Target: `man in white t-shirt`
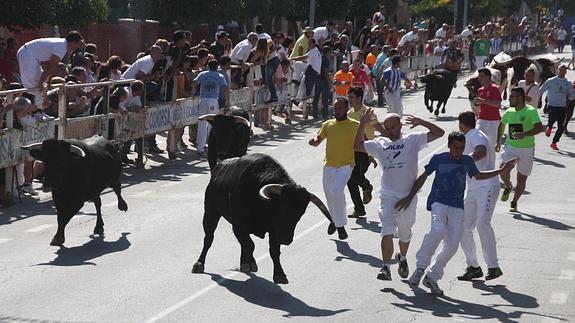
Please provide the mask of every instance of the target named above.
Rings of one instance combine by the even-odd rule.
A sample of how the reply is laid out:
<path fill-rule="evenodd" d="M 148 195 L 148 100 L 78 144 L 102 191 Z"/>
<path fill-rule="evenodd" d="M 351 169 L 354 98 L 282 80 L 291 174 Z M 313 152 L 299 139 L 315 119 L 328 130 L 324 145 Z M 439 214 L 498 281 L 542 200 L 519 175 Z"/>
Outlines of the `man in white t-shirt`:
<path fill-rule="evenodd" d="M 565 30 L 562 25 L 557 32 L 558 49 L 559 53 L 562 53 L 564 48 L 565 44 L 568 34 L 566 30 Z"/>
<path fill-rule="evenodd" d="M 237 43 L 236 45 L 232 50 L 230 57 L 232 64 L 237 65 L 244 66 L 249 56 L 250 52 L 255 46 L 258 39 L 258 35 L 254 31 L 248 34 L 247 38 Z"/>
<path fill-rule="evenodd" d="M 468 281 L 482 277 L 483 273 L 476 256 L 476 248 L 473 233 L 474 229 L 477 228 L 483 252 L 483 256 L 488 268 L 488 273 L 486 280 L 494 279 L 502 275 L 497 258 L 495 234 L 491 222 L 493 213 L 498 197 L 500 188 L 498 178 L 494 177 L 482 181 L 467 177 L 467 190 L 464 202 L 464 231 L 460 243 L 466 257 L 467 267 L 465 273 L 457 278 Z M 459 130 L 465 134 L 465 143 L 464 154 L 470 155 L 474 160 L 479 171 L 487 171 L 495 168 L 495 152 L 491 147 L 488 137 L 481 131 L 475 128 L 476 120 L 474 112 L 466 111 L 459 114 Z"/>
<path fill-rule="evenodd" d="M 409 272 L 406 256 L 412 235 L 411 229 L 415 221 L 417 202 L 415 198 L 406 210 L 397 211 L 395 204 L 410 192 L 412 184 L 417 179 L 418 165 L 418 152 L 424 148 L 429 143 L 443 136 L 445 132 L 434 124 L 412 116 L 407 117 L 406 122 L 414 127 L 420 125 L 425 127 L 430 131 L 424 132 L 416 132 L 405 135 L 401 133 L 402 123 L 399 115 L 394 113 L 387 114 L 383 122 L 384 136 L 367 141 L 363 140 L 366 125 L 372 120 L 373 110 L 369 108 L 361 117 L 360 124 L 355 137 L 354 146 L 355 151 L 365 152 L 377 160 L 381 166 L 382 172 L 380 191 L 381 204 L 378 212 L 382 226 L 382 238 L 381 242 L 382 256 L 384 265 L 376 278 L 383 280 L 391 280 L 390 263 L 394 251 L 393 236 L 397 231 L 399 238 L 399 245 L 400 251 L 396 256 L 399 262 L 398 272 L 401 278 L 408 278 Z"/>
<path fill-rule="evenodd" d="M 321 26 L 314 29 L 313 32 L 314 32 L 313 36 L 316 41 L 316 42 L 320 48 L 323 47 L 323 42 L 330 39 L 330 36 L 332 32 L 335 28 L 335 23 L 332 21 L 328 21 L 328 22 L 325 26 Z"/>
<path fill-rule="evenodd" d="M 122 74 L 122 79 L 136 79 L 144 81 L 148 80 L 152 75 L 151 73 L 154 67 L 156 61 L 157 61 L 161 58 L 162 50 L 159 46 L 155 45 L 151 47 L 149 55 L 146 55 L 137 60 Z"/>
<path fill-rule="evenodd" d="M 444 44 L 443 40 L 439 40 L 438 44 L 434 49 L 434 68 L 440 68 L 442 64 L 442 57 L 444 52 L 446 48 L 444 45 Z"/>
<path fill-rule="evenodd" d="M 305 72 L 305 90 L 306 97 L 310 97 L 315 83 L 316 77 L 321 74 L 321 63 L 322 61 L 321 54 L 317 46 L 317 41 L 313 38 L 309 38 L 309 51 L 305 54 L 301 56 L 292 57 L 291 60 L 298 61 L 306 61 L 308 64 L 307 68 Z"/>
<path fill-rule="evenodd" d="M 404 35 L 400 40 L 398 44 L 399 47 L 407 46 L 410 42 L 412 46 L 413 45 L 419 40 L 419 29 L 417 26 L 413 26 L 412 30 Z"/>
<path fill-rule="evenodd" d="M 447 35 L 448 25 L 445 23 L 443 23 L 441 28 L 438 29 L 435 34 L 435 37 L 441 39 L 445 39 Z"/>
<path fill-rule="evenodd" d="M 38 108 L 42 106 L 42 92 L 46 81 L 58 71 L 59 64 L 66 54 L 74 52 L 79 48 L 83 48 L 84 44 L 82 35 L 76 31 L 72 31 L 64 38 L 43 38 L 30 41 L 25 44 L 17 51 L 17 58 L 20 71 L 21 83 L 25 88 L 40 88 L 40 90 L 29 91 L 35 96 L 35 104 Z M 46 68 L 42 69 L 42 62 L 48 62 Z"/>
<path fill-rule="evenodd" d="M 539 85 L 535 80 L 535 71 L 529 67 L 524 74 L 525 79 L 518 82 L 518 86 L 524 89 L 525 93 L 525 104 L 529 105 L 533 107 L 537 108 L 539 104 L 539 100 L 541 96 Z"/>

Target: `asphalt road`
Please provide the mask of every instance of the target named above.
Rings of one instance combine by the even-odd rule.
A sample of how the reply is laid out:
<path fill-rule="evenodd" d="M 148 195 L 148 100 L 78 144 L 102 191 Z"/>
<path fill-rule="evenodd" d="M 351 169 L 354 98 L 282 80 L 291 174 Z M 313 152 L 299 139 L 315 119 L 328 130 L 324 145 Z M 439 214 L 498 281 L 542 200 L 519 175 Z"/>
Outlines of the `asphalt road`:
<path fill-rule="evenodd" d="M 240 249 L 228 223 L 220 220 L 215 239 L 206 261 L 206 274 L 191 274 L 190 270 L 202 247 L 203 193 L 209 178 L 207 163 L 191 151 L 174 161 L 167 160 L 167 155 L 150 156 L 145 170 L 127 169 L 123 181 L 123 194 L 129 205 L 128 213 L 117 211 L 115 194 L 105 193 L 102 198 L 106 234 L 103 239 L 93 239 L 90 235 L 95 224 L 95 208 L 88 203 L 67 227 L 65 247 L 50 247 L 49 243 L 56 229 L 55 210 L 48 195 L 43 193 L 35 200 L 26 197 L 22 204 L 0 211 L 0 322 L 218 322 L 335 321 L 444 322 L 448 321 L 559 322 L 575 321 L 575 248 L 573 244 L 575 225 L 574 197 L 575 135 L 564 136 L 557 152 L 549 149 L 550 139 L 541 134 L 537 138 L 534 170 L 519 206 L 521 213 L 507 213 L 508 203 L 498 202 L 493 218 L 503 276 L 493 281 L 459 282 L 456 278 L 465 268 L 464 256 L 459 250 L 447 267 L 444 279 L 439 282 L 446 295 L 436 298 L 421 288 L 411 289 L 397 274 L 397 265 L 392 266 L 393 281 L 385 282 L 375 279 L 380 267 L 378 198 L 367 206 L 368 218 L 350 222 L 348 226 L 349 240 L 342 241 L 326 234 L 327 222 L 312 205 L 298 225 L 293 245 L 282 247 L 282 264 L 290 281 L 289 285 L 275 285 L 272 281 L 272 265 L 267 252 L 267 240 L 254 239 L 259 272 L 247 275 L 238 271 Z M 318 130 L 319 122 L 308 121 L 286 126 L 278 124 L 275 130 L 254 138 L 249 151 L 267 153 L 279 160 L 297 182 L 323 198 L 321 175 L 324 146 L 310 147 L 306 140 Z M 467 100 L 450 99 L 446 114 L 438 118 L 428 113 L 423 104 L 423 93 L 419 91 L 404 96 L 405 111 L 432 120 L 447 131 L 457 129 L 456 116 L 468 106 Z M 421 190 L 416 224 L 408 260 L 413 271 L 415 265 L 415 253 L 429 227 L 429 216 L 424 203 L 430 188 L 431 180 Z M 420 169 L 435 152 L 447 150 L 445 137 L 432 143 L 420 153 Z M 370 169 L 368 176 L 377 188 L 379 181 L 379 170 Z M 460 79 L 451 97 L 467 95 Z M 575 79 L 575 72 L 569 71 L 568 78 Z M 386 109 L 376 109 L 381 118 Z"/>

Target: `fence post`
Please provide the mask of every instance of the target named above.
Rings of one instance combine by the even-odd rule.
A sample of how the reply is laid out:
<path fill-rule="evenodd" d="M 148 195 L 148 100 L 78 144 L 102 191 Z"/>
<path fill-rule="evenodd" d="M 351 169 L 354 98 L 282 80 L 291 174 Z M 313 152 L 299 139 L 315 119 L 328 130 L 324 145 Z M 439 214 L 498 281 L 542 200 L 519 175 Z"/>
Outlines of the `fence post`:
<path fill-rule="evenodd" d="M 5 168 L 5 192 L 3 198 L 8 197 L 9 195 L 10 200 L 4 205 L 9 205 L 12 203 L 14 196 L 13 185 L 12 185 L 15 166 Z M 11 110 L 6 113 L 6 126 L 8 129 L 12 129 L 14 125 L 14 114 L 15 116 L 14 110 Z M 14 95 L 8 93 L 6 102 L 12 104 Z"/>
<path fill-rule="evenodd" d="M 168 155 L 169 159 L 175 159 L 176 157 L 175 155 L 177 147 L 176 134 L 178 129 L 173 124 L 168 132 L 167 145 Z M 172 79 L 173 83 L 171 97 L 172 109 L 175 106 L 177 99 L 178 80 L 178 76 L 174 75 Z"/>
<path fill-rule="evenodd" d="M 67 118 L 66 114 L 67 106 L 67 102 L 65 92 L 67 87 L 63 84 L 58 87 L 58 118 L 60 119 L 60 123 L 57 126 L 58 130 L 57 131 L 57 139 L 65 139 L 66 128 Z"/>
<path fill-rule="evenodd" d="M 135 149 L 137 153 L 136 161 L 135 166 L 137 169 L 144 168 L 143 158 L 144 152 L 144 136 L 142 133 L 142 138 L 134 140 Z M 143 124 L 142 128 L 145 128 L 145 124 L 146 120 L 145 115 L 145 111 L 147 107 L 147 87 L 144 83 L 143 92 L 140 98 L 141 102 L 142 110 L 138 113 L 143 113 L 144 115 L 142 119 Z"/>

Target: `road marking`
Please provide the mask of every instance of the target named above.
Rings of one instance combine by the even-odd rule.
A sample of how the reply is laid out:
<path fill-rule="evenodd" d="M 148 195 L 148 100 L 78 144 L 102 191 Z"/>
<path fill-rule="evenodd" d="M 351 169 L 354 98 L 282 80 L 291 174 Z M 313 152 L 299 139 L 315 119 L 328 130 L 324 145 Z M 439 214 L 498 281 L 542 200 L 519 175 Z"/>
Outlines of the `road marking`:
<path fill-rule="evenodd" d="M 165 187 L 170 187 L 178 185 L 182 183 L 181 181 L 171 181 L 167 183 L 166 183 L 160 186 Z"/>
<path fill-rule="evenodd" d="M 571 280 L 575 279 L 575 270 L 563 270 L 562 269 L 561 274 L 558 278 L 560 280 Z"/>
<path fill-rule="evenodd" d="M 156 322 L 162 319 L 193 301 L 194 300 L 220 285 L 225 281 L 231 279 L 236 276 L 243 273 L 239 271 L 235 271 L 217 280 L 219 281 L 214 282 L 195 293 L 170 307 L 162 312 L 145 321 L 145 323 L 151 323 Z M 296 241 L 308 234 L 327 222 L 328 220 L 324 219 L 319 222 L 308 228 L 298 235 L 294 237 L 293 241 Z M 257 264 L 258 263 L 269 257 L 269 253 L 267 253 L 262 255 L 255 259 Z"/>
<path fill-rule="evenodd" d="M 234 271 L 205 287 L 188 297 L 182 300 L 156 315 L 145 321 L 145 323 L 151 323 L 159 321 L 203 295 L 220 285 L 225 281 L 233 278 L 242 273 L 238 271 Z M 318 228 L 328 222 L 326 219 L 323 219 L 296 236 L 295 236 L 293 240 L 295 242 Z M 419 161 L 419 164 L 444 147 L 442 144 L 432 152 Z M 255 259 L 257 263 L 269 257 L 269 252 L 260 256 Z M 348 211 L 352 209 L 353 205 L 347 207 Z"/>
<path fill-rule="evenodd" d="M 193 174 L 187 175 L 188 178 L 194 178 L 199 177 L 204 174 L 199 173 L 195 173 Z"/>
<path fill-rule="evenodd" d="M 554 292 L 551 296 L 549 303 L 558 305 L 562 305 L 566 303 L 568 298 L 569 292 Z"/>
<path fill-rule="evenodd" d="M 266 148 L 266 150 L 273 150 L 279 148 L 279 146 L 274 146 Z"/>
<path fill-rule="evenodd" d="M 13 239 L 5 238 L 1 238 L 0 240 L 0 244 L 10 241 L 14 240 Z"/>
<path fill-rule="evenodd" d="M 152 193 L 152 190 L 147 190 L 137 193 L 133 194 L 132 197 L 142 197 L 151 193 Z"/>
<path fill-rule="evenodd" d="M 35 233 L 42 231 L 55 226 L 54 224 L 46 224 L 42 225 L 26 230 L 26 232 Z"/>
<path fill-rule="evenodd" d="M 112 207 L 117 205 L 117 201 L 113 201 L 115 202 L 111 202 L 103 205 L 105 207 Z"/>

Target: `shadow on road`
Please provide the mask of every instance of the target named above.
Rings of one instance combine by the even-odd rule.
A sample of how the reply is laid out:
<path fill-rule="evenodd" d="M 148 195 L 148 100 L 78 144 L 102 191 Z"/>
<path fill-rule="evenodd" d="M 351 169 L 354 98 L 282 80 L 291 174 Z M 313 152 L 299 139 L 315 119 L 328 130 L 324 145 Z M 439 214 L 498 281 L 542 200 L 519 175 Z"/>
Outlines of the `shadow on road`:
<path fill-rule="evenodd" d="M 431 313 L 434 317 L 449 318 L 456 317 L 460 319 L 475 320 L 495 319 L 500 322 L 511 323 L 526 321 L 523 315 L 529 315 L 552 318 L 563 321 L 566 320 L 558 317 L 536 313 L 517 310 L 510 312 L 505 312 L 495 308 L 498 306 L 506 306 L 510 308 L 523 308 L 523 304 L 529 308 L 538 307 L 537 301 L 530 296 L 512 292 L 503 287 L 503 289 L 509 292 L 506 296 L 511 297 L 518 297 L 521 299 L 516 303 L 514 299 L 510 304 L 500 305 L 482 305 L 452 298 L 448 296 L 433 296 L 420 288 L 414 288 L 414 295 L 408 295 L 390 288 L 381 289 L 382 292 L 389 293 L 393 295 L 404 302 L 391 302 L 392 306 L 414 313 Z"/>
<path fill-rule="evenodd" d="M 379 222 L 380 221 L 370 221 L 368 220 L 364 217 L 360 217 L 354 222 L 359 225 L 361 226 L 358 228 L 350 228 L 350 230 L 368 230 L 372 232 L 379 233 L 381 232 L 381 228 Z"/>
<path fill-rule="evenodd" d="M 62 245 L 56 252 L 57 256 L 54 260 L 48 263 L 41 263 L 37 265 L 69 266 L 74 266 L 91 265 L 96 266 L 96 263 L 90 261 L 105 255 L 126 250 L 132 245 L 126 237 L 131 233 L 122 233 L 120 237 L 115 241 L 104 241 L 104 237 L 93 238 L 83 245 L 69 248 Z"/>
<path fill-rule="evenodd" d="M 341 256 L 337 256 L 334 261 L 348 260 L 361 263 L 364 263 L 376 268 L 382 268 L 383 264 L 382 260 L 378 258 L 371 255 L 359 253 L 352 249 L 347 242 L 338 240 L 333 240 L 336 244 L 336 248 L 337 252 L 341 254 Z"/>
<path fill-rule="evenodd" d="M 541 159 L 537 157 L 534 157 L 534 161 L 539 163 L 543 165 L 552 166 L 559 168 L 565 168 L 565 165 L 549 160 Z"/>
<path fill-rule="evenodd" d="M 279 286 L 267 280 L 250 273 L 248 281 L 241 281 L 229 279 L 224 279 L 221 275 L 215 274 L 208 274 L 214 282 L 248 302 L 262 307 L 279 310 L 286 312 L 282 317 L 326 317 L 349 311 L 351 309 L 330 310 L 313 307 L 309 305 L 285 291 Z"/>
<path fill-rule="evenodd" d="M 575 227 L 565 224 L 561 222 L 557 221 L 536 216 L 528 213 L 521 212 L 518 214 L 514 214 L 513 218 L 518 220 L 535 223 L 552 229 L 564 231 L 570 231 L 575 228 Z"/>

